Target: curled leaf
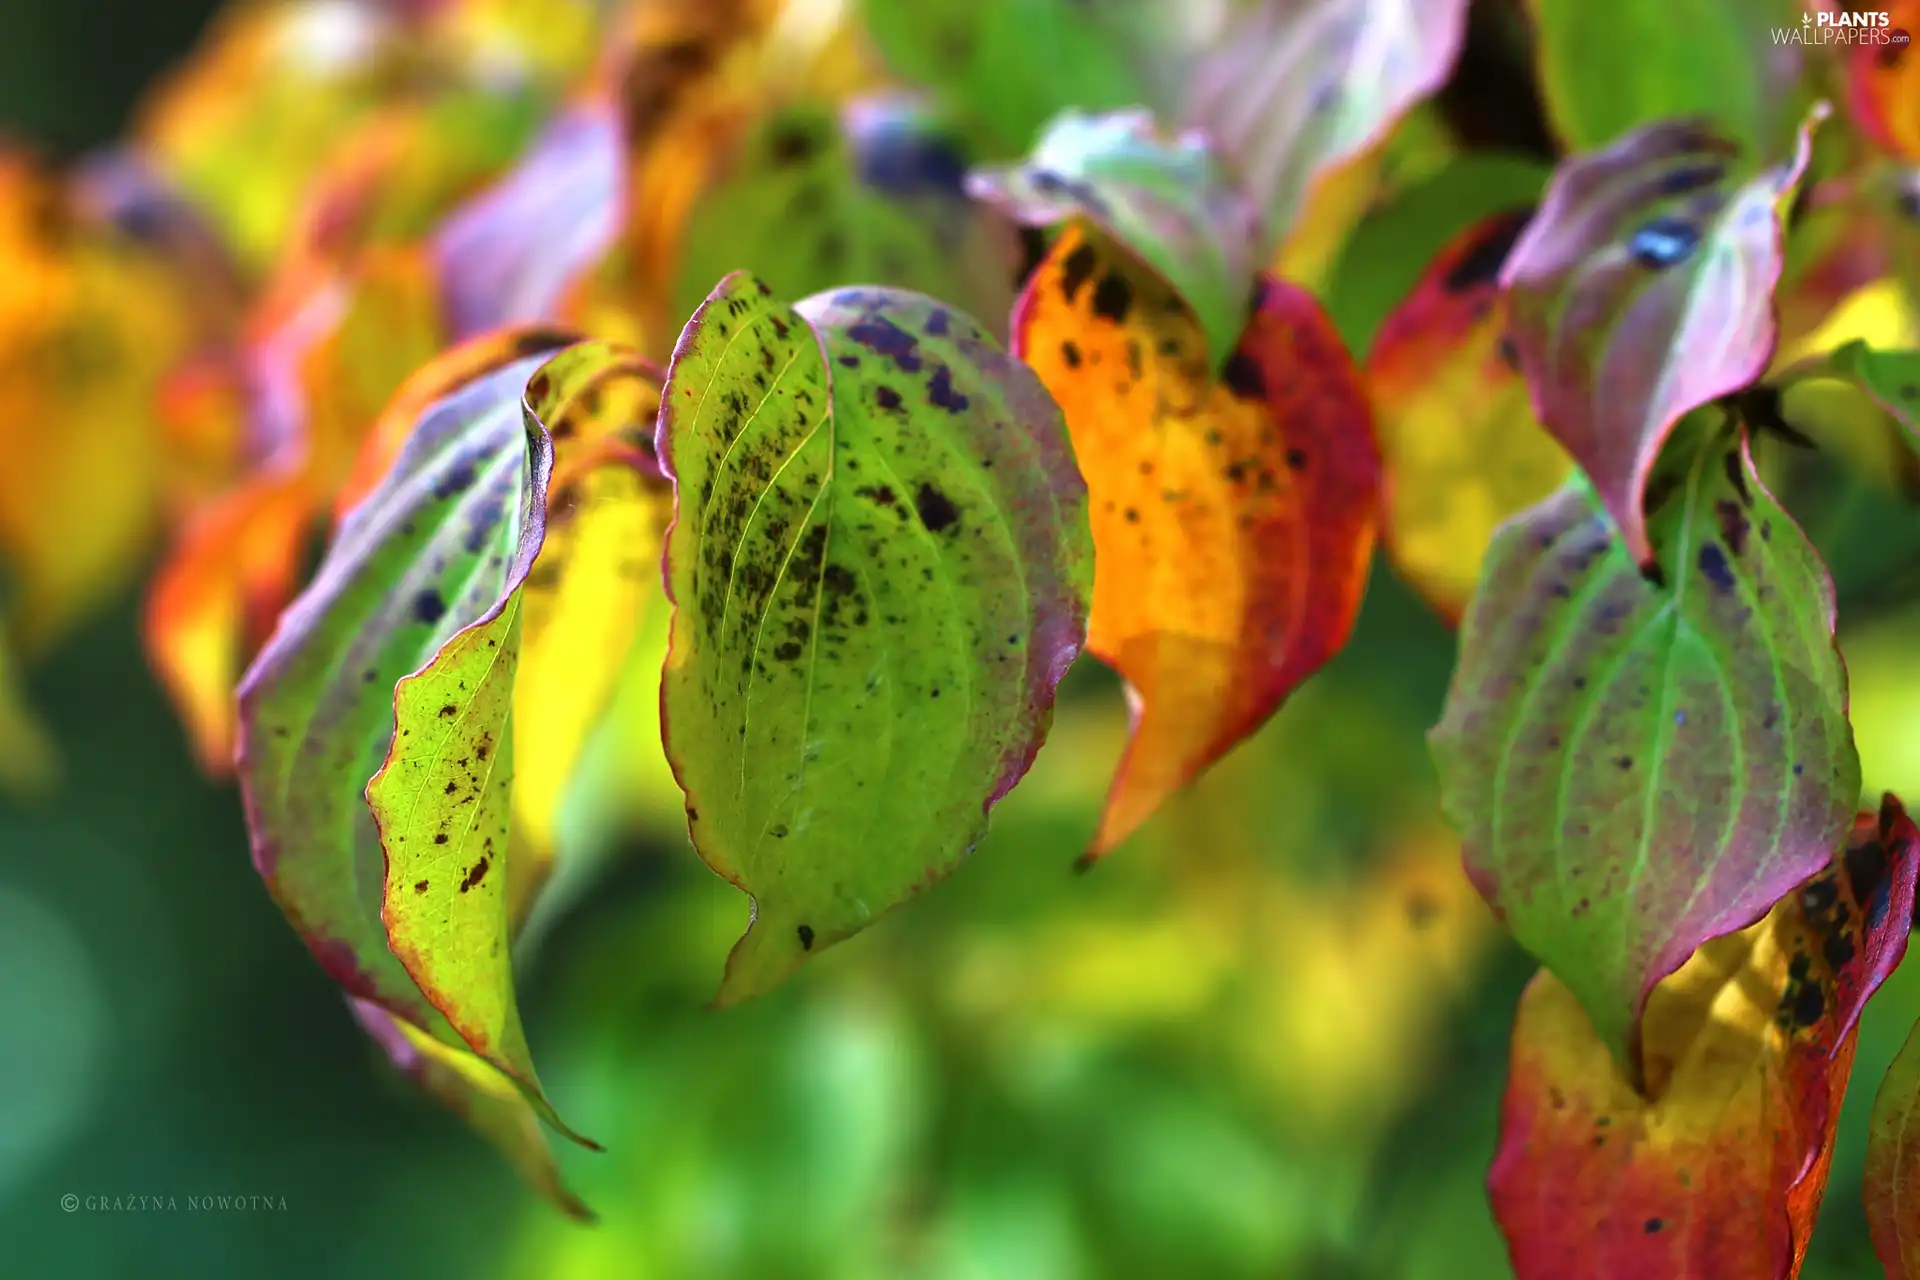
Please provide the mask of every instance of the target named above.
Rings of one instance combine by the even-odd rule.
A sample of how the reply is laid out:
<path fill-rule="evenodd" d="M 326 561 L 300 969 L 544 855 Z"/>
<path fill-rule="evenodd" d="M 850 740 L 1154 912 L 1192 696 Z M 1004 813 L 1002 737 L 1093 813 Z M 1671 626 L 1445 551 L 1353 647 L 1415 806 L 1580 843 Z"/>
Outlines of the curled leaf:
<path fill-rule="evenodd" d="M 1446 81 L 1466 33 L 1466 0 L 1260 0 L 1240 8 L 1201 53 L 1192 71 L 1179 123 L 1204 129 L 1221 154 L 1237 167 L 1246 196 L 1266 215 L 1265 235 L 1271 244 L 1289 237 L 1314 184 L 1335 168 L 1357 158 L 1387 134 L 1403 114 Z"/>
<path fill-rule="evenodd" d="M 1824 103 L 1801 126 L 1794 154 L 1786 163 L 1731 185 L 1735 146 L 1695 123 L 1662 123 L 1638 130 L 1602 151 L 1562 162 L 1537 213 L 1507 259 L 1500 279 L 1510 298 L 1512 338 L 1541 422 L 1585 470 L 1637 559 L 1650 560 L 1643 496 L 1648 476 L 1673 426 L 1690 410 L 1748 386 L 1764 374 L 1778 336 L 1770 294 L 1782 271 L 1781 219 L 1810 157 L 1812 129 L 1825 114 Z"/>
<path fill-rule="evenodd" d="M 1814 548 L 1762 484 L 1744 443 L 1704 429 L 1665 463 L 1652 506 L 1655 567 L 1644 573 L 1581 478 L 1499 531 L 1461 635 L 1460 654 L 1443 718 L 1431 735 L 1445 810 L 1462 837 L 1468 873 L 1520 942 L 1560 980 L 1589 1015 L 1602 1040 L 1637 1081 L 1645 1067 L 1641 1013 L 1652 990 L 1704 942 L 1746 926 L 1823 865 L 1846 831 L 1860 788 L 1859 762 L 1846 716 L 1847 679 L 1833 639 L 1832 583 Z"/>
<path fill-rule="evenodd" d="M 421 938 L 415 921 L 394 909 L 391 874 L 414 869 L 397 837 L 434 848 L 433 808 L 392 808 L 402 782 L 420 780 L 479 762 L 477 747 L 507 703 L 487 656 L 512 639 L 520 585 L 540 547 L 551 448 L 546 430 L 522 420 L 521 390 L 552 349 L 536 345 L 430 406 L 382 483 L 344 520 L 311 586 L 291 605 L 240 685 L 238 769 L 256 866 L 275 899 L 328 973 L 346 989 L 456 1049 L 470 1048 L 517 1082 L 548 1122 L 557 1124 L 533 1074 L 506 977 L 504 849 L 490 851 L 495 880 L 483 895 L 470 867 L 444 887 L 453 894 L 470 877 L 465 913 L 442 912 L 434 959 L 456 971 L 429 970 L 414 953 L 412 972 L 400 956 Z M 412 740 L 441 736 L 441 728 L 459 732 L 462 751 L 423 761 Z M 473 813 L 505 803 L 484 788 L 464 794 Z M 494 832 L 480 826 L 476 847 Z M 386 780 L 368 790 L 377 769 Z"/>
<path fill-rule="evenodd" d="M 1396 566 L 1442 615 L 1457 621 L 1472 593 L 1487 548 L 1499 524 L 1547 496 L 1565 480 L 1572 463 L 1535 418 L 1527 386 L 1511 360 L 1498 284 L 1500 266 L 1531 215 L 1522 209 L 1479 220 L 1444 248 L 1397 310 L 1384 320 L 1369 354 L 1366 374 L 1388 478 L 1385 523 L 1386 542 Z"/>
<path fill-rule="evenodd" d="M 972 320 L 924 296 L 887 289 L 845 289 L 788 307 L 748 274 L 725 278 L 682 333 L 661 402 L 659 457 L 676 480 L 676 519 L 667 539 L 667 583 L 675 609 L 661 696 L 664 735 L 700 856 L 755 899 L 754 921 L 728 961 L 723 1003 L 766 991 L 813 953 L 862 929 L 877 915 L 950 871 L 984 836 L 988 809 L 1022 777 L 1046 734 L 1056 685 L 1083 644 L 1092 570 L 1083 488 L 1058 411 L 1031 373 L 991 343 Z"/>
<path fill-rule="evenodd" d="M 1174 288 L 1199 320 L 1206 337 L 1210 367 L 1217 369 L 1237 343 L 1244 319 L 1245 302 L 1255 274 L 1259 229 L 1255 212 L 1219 166 L 1204 135 L 1192 130 L 1170 143 L 1159 138 L 1150 112 L 1131 110 L 1094 115 L 1072 109 L 1051 122 L 1027 160 L 1019 165 L 977 170 L 967 179 L 970 195 L 998 204 L 1024 224 L 1046 226 L 1082 216 L 1149 264 Z"/>
<path fill-rule="evenodd" d="M 1594 1032 L 1575 996 L 1548 971 L 1538 974 L 1522 997 L 1514 1033 L 1500 1144 L 1488 1184 L 1517 1275 L 1603 1280 L 1626 1275 L 1789 1280 L 1800 1271 L 1826 1181 L 1861 1009 L 1905 954 L 1920 856 L 1920 834 L 1891 795 L 1878 814 L 1859 814 L 1850 840 L 1819 873 L 1792 890 L 1757 924 L 1709 942 L 1654 991 L 1646 1010 L 1647 1093 L 1638 1092 Z"/>
<path fill-rule="evenodd" d="M 1062 406 L 1089 492 L 1097 559 L 1089 651 L 1127 678 L 1136 721 L 1088 859 L 1109 852 L 1173 794 L 1267 720 L 1291 692 L 1344 644 L 1358 610 L 1374 542 L 1379 464 L 1364 393 L 1348 354 L 1307 293 L 1263 275 L 1235 349 L 1216 377 L 1199 321 L 1170 286 L 1097 232 L 1077 223 L 1067 226 L 1029 281 L 1014 318 L 1014 347 Z"/>

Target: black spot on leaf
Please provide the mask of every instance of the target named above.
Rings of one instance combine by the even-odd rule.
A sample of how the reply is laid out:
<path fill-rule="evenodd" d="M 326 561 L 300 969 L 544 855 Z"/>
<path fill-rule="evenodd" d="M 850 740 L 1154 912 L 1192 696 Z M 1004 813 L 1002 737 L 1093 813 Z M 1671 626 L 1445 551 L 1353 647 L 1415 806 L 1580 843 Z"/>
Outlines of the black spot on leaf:
<path fill-rule="evenodd" d="M 1267 389 L 1262 371 L 1258 362 L 1243 351 L 1236 350 L 1228 357 L 1222 372 L 1223 382 L 1236 397 L 1245 400 L 1260 400 L 1265 398 Z"/>
<path fill-rule="evenodd" d="M 1125 279 L 1116 272 L 1109 271 L 1101 280 L 1094 293 L 1093 306 L 1095 314 L 1119 324 L 1124 323 L 1131 308 L 1133 297 L 1131 288 Z"/>
<path fill-rule="evenodd" d="M 1062 284 L 1063 296 L 1069 303 L 1073 302 L 1079 290 L 1091 276 L 1098 264 L 1098 255 L 1091 245 L 1083 243 L 1068 256 L 1064 264 Z"/>
<path fill-rule="evenodd" d="M 916 495 L 915 504 L 917 512 L 924 526 L 931 532 L 939 532 L 954 524 L 958 518 L 958 510 L 950 499 L 942 492 L 929 483 L 922 483 Z"/>
<path fill-rule="evenodd" d="M 446 614 L 446 604 L 437 590 L 428 589 L 420 592 L 414 599 L 412 609 L 414 617 L 420 622 L 430 625 L 436 623 Z"/>

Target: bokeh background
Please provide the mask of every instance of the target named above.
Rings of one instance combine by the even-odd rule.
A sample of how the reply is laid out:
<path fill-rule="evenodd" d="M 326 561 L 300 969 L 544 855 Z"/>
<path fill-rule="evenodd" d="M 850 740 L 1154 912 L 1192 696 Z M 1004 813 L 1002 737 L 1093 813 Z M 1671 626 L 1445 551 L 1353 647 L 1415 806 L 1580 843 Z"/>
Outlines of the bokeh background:
<path fill-rule="evenodd" d="M 722 1014 L 705 1008 L 747 907 L 692 855 L 665 772 L 620 769 L 629 743 L 607 737 L 595 755 L 614 785 L 652 787 L 640 822 L 579 833 L 597 855 L 571 871 L 522 949 L 523 1009 L 551 1096 L 607 1153 L 562 1152 L 569 1178 L 603 1221 L 579 1228 L 525 1189 L 492 1150 L 391 1072 L 261 888 L 249 862 L 236 791 L 204 780 L 141 652 L 135 590 L 24 672 L 25 695 L 52 729 L 66 767 L 59 790 L 32 803 L 0 794 L 0 1277 L 449 1276 L 560 1280 L 576 1277 L 1300 1277 L 1304 1280 L 1480 1280 L 1509 1274 L 1485 1198 L 1512 1008 L 1532 966 L 1491 923 L 1459 871 L 1422 738 L 1443 699 L 1454 641 L 1427 609 L 1379 566 L 1353 645 L 1260 735 L 1093 875 L 1071 875 L 1116 755 L 1124 716 L 1118 686 L 1089 663 L 1071 676 L 1052 740 L 970 863 L 950 881 L 813 963 L 775 994 Z M 212 6 L 207 0 L 0 0 L 0 132 L 62 157 L 110 140 L 151 78 L 189 50 Z M 1836 561 L 1870 787 L 1920 783 L 1908 570 L 1920 545 L 1908 506 L 1888 492 L 1833 499 L 1817 473 L 1805 481 L 1810 525 Z M 1809 1277 L 1874 1276 L 1858 1196 L 1865 1118 L 1876 1083 L 1920 1010 L 1920 964 L 1909 964 L 1868 1008 Z M 64 1196 L 173 1198 L 173 1210 L 63 1212 Z M 188 1196 L 266 1196 L 272 1209 L 192 1214 Z"/>

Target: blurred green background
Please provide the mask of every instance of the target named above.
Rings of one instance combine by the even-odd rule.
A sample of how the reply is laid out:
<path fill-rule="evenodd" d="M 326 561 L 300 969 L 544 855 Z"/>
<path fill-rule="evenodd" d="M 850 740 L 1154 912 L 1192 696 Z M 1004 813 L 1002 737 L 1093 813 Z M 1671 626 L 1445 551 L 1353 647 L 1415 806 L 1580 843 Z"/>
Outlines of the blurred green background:
<path fill-rule="evenodd" d="M 555 1102 L 608 1153 L 563 1152 L 569 1178 L 604 1221 L 577 1228 L 528 1192 L 488 1147 L 391 1072 L 268 899 L 250 866 L 236 792 L 201 779 L 139 650 L 133 595 L 27 674 L 27 695 L 56 731 L 68 774 L 56 797 L 31 806 L 0 797 L 0 1277 L 469 1276 L 561 1280 L 577 1277 L 1300 1277 L 1304 1280 L 1476 1280 L 1509 1274 L 1481 1187 L 1495 1136 L 1510 1013 L 1531 966 L 1484 917 L 1440 825 L 1423 737 L 1444 696 L 1452 638 L 1382 569 L 1350 649 L 1199 789 L 1089 877 L 1071 875 L 1117 751 L 1123 711 L 1113 679 L 1086 664 L 1071 678 L 1054 737 L 1030 778 L 996 814 L 993 835 L 954 879 L 822 957 L 774 995 L 721 1015 L 705 1009 L 747 902 L 699 865 L 656 768 L 650 820 L 634 830 L 589 832 L 603 856 L 572 883 L 522 959 L 528 1030 Z M 60 155 L 109 140 L 148 79 L 187 50 L 211 6 L 203 0 L 4 0 L 0 16 L 0 130 Z M 1810 1277 L 1874 1276 L 1857 1189 L 1871 1091 L 1920 1009 L 1920 964 L 1909 964 L 1868 1010 Z M 1908 619 L 1865 613 L 1854 669 L 1870 785 L 1920 775 L 1903 750 Z M 1908 507 L 1869 497 L 1833 513 L 1824 534 L 1845 591 L 1884 597 L 1889 548 L 1913 560 Z M 157 1199 L 169 1208 L 63 1211 L 67 1196 Z M 190 1213 L 189 1196 L 265 1197 L 272 1208 Z M 606 785 L 642 785 L 613 769 L 623 743 L 606 741 Z"/>

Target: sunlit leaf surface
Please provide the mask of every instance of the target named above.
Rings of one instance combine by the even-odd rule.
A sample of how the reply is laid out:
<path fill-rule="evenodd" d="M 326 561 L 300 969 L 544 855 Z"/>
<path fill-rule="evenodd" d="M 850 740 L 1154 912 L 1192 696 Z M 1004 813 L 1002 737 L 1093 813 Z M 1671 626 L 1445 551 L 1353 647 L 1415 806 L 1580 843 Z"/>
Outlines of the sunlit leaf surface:
<path fill-rule="evenodd" d="M 1798 1275 L 1826 1182 L 1861 1009 L 1905 954 L 1920 855 L 1920 833 L 1890 796 L 1879 814 L 1860 814 L 1850 839 L 1825 869 L 1792 890 L 1758 924 L 1707 943 L 1653 993 L 1646 1010 L 1647 1090 L 1639 1093 L 1592 1030 L 1575 996 L 1548 971 L 1538 974 L 1522 999 L 1515 1028 L 1500 1147 L 1488 1185 L 1518 1275 L 1604 1279 L 1631 1276 L 1740 1280 Z"/>
<path fill-rule="evenodd" d="M 1481 561 L 1498 525 L 1553 492 L 1571 471 L 1571 461 L 1536 420 L 1527 385 L 1512 360 L 1497 281 L 1502 263 L 1531 216 L 1524 210 L 1499 214 L 1476 223 L 1443 249 L 1407 298 L 1382 324 L 1367 361 L 1366 375 L 1387 472 L 1386 541 L 1397 568 L 1449 619 L 1459 619 L 1479 577 Z"/>
<path fill-rule="evenodd" d="M 1290 234 L 1313 185 L 1334 168 L 1360 155 L 1387 133 L 1403 114 L 1446 81 L 1464 37 L 1467 7 L 1465 0 L 1260 0 L 1239 8 L 1202 52 L 1191 72 L 1179 123 L 1202 127 L 1243 178 L 1246 194 L 1265 215 L 1268 241 L 1276 244 Z"/>
<path fill-rule="evenodd" d="M 1741 182 L 1731 181 L 1737 152 L 1731 143 L 1692 123 L 1662 123 L 1637 131 L 1602 151 L 1568 160 L 1558 170 L 1536 215 L 1508 257 L 1500 279 L 1510 298 L 1511 336 L 1542 422 L 1588 474 L 1635 558 L 1650 559 L 1642 494 L 1663 442 L 1685 412 L 1753 383 L 1766 368 L 1777 338 L 1770 293 L 1781 272 L 1781 218 L 1810 156 L 1810 134 L 1824 110 L 1803 123 L 1792 159 Z"/>
<path fill-rule="evenodd" d="M 662 695 L 663 731 L 701 857 L 755 898 L 754 922 L 729 959 L 722 1001 L 764 992 L 815 951 L 853 934 L 881 912 L 948 872 L 984 835 L 987 810 L 1023 776 L 1049 724 L 1055 687 L 1083 643 L 1092 573 L 1084 491 L 1058 411 L 1031 373 L 996 347 L 969 318 L 918 294 L 848 288 L 788 307 L 753 277 L 737 273 L 721 283 L 682 333 L 662 400 L 659 455 L 677 481 L 677 509 L 667 548 L 667 584 L 676 608 Z"/>
<path fill-rule="evenodd" d="M 1832 582 L 1810 543 L 1761 483 L 1743 443 L 1704 426 L 1672 451 L 1651 506 L 1655 569 L 1645 574 L 1581 478 L 1500 530 L 1466 621 L 1444 717 L 1431 735 L 1447 813 L 1462 835 L 1468 872 L 1520 942 L 1553 972 L 1590 1016 L 1604 1044 L 1638 1077 L 1645 1061 L 1641 1017 L 1649 992 L 1703 942 L 1746 926 L 1824 863 L 1845 832 L 1860 790 L 1860 768 L 1847 721 L 1845 672 L 1834 646 Z"/>
<path fill-rule="evenodd" d="M 1110 851 L 1178 790 L 1270 717 L 1292 690 L 1342 647 L 1358 610 L 1375 536 L 1379 462 L 1362 385 L 1349 357 L 1310 295 L 1264 276 L 1237 346 L 1216 377 L 1200 323 L 1173 289 L 1101 235 L 1077 223 L 1069 225 L 1031 278 L 1015 313 L 1015 347 L 1061 404 L 1090 493 L 1097 571 L 1089 650 L 1127 678 L 1136 715 L 1130 744 L 1088 857 Z"/>
<path fill-rule="evenodd" d="M 1220 167 L 1203 135 L 1190 133 L 1170 142 L 1159 137 L 1150 113 L 1132 110 L 1097 116 L 1071 110 L 1053 121 L 1022 165 L 974 171 L 967 185 L 974 197 L 998 203 L 1023 223 L 1046 227 L 1078 216 L 1087 219 L 1144 261 L 1169 282 L 1201 322 L 1211 368 L 1218 369 L 1238 340 L 1254 275 L 1260 233 L 1257 214 Z"/>

